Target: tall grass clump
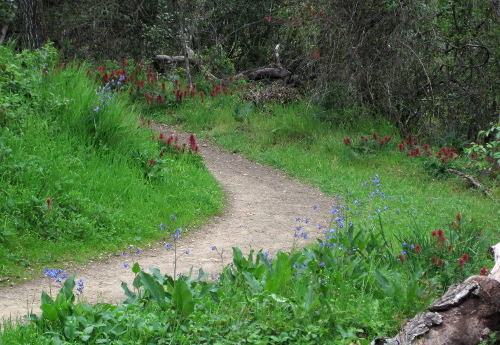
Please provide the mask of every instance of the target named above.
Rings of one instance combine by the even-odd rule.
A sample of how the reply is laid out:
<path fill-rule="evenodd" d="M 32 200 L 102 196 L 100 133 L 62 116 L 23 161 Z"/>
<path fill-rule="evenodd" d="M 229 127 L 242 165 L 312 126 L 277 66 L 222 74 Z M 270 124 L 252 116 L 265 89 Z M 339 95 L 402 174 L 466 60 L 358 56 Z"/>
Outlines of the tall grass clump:
<path fill-rule="evenodd" d="M 187 150 L 178 154 L 167 154 L 161 139 L 138 120 L 140 116 L 129 103 L 127 94 L 120 93 L 109 85 L 97 85 L 86 75 L 87 65 L 78 63 L 56 64 L 57 53 L 49 47 L 36 51 L 16 54 L 8 47 L 0 47 L 0 67 L 4 72 L 0 78 L 0 111 L 2 115 L 0 143 L 0 194 L 2 209 L 0 228 L 0 276 L 13 280 L 33 274 L 32 269 L 58 262 L 63 263 L 69 257 L 78 262 L 105 252 L 112 252 L 126 243 L 143 244 L 162 238 L 155 225 L 168 213 L 176 213 L 183 217 L 184 226 L 200 225 L 209 216 L 221 210 L 223 196 L 219 186 L 203 166 L 198 152 Z"/>

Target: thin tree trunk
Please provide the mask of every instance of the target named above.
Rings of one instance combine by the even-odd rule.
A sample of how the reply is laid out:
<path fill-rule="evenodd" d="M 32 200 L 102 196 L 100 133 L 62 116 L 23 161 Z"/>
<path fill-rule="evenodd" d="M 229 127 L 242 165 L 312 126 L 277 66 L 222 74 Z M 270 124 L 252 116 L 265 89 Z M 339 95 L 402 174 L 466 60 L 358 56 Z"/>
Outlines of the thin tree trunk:
<path fill-rule="evenodd" d="M 188 45 L 188 41 L 186 33 L 185 19 L 184 8 L 184 0 L 173 1 L 177 10 L 178 19 L 180 30 L 180 38 L 183 50 L 184 60 L 185 63 L 186 77 L 191 88 L 192 86 L 192 82 L 190 70 L 190 65 L 189 60 L 192 55 L 192 51 Z"/>
<path fill-rule="evenodd" d="M 7 23 L 3 25 L 0 35 L 0 45 L 2 45 L 4 41 L 9 27 L 9 23 Z"/>
<path fill-rule="evenodd" d="M 44 41 L 44 35 L 42 21 L 42 5 L 40 0 L 19 0 L 20 8 L 22 12 L 23 21 L 22 19 L 23 27 L 23 44 L 24 48 L 31 49 L 35 49 L 39 48 L 43 45 Z"/>

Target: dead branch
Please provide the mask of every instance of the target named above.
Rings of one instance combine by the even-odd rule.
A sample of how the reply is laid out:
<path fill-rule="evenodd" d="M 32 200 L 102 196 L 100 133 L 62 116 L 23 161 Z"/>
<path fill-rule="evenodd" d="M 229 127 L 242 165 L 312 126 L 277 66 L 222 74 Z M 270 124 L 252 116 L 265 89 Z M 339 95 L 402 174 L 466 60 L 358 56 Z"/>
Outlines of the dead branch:
<path fill-rule="evenodd" d="M 156 55 L 155 57 L 155 61 L 162 64 L 183 63 L 185 62 L 186 58 L 185 56 L 178 56 L 160 55 Z M 191 57 L 193 56 L 188 56 L 188 60 L 190 64 L 192 64 L 196 66 L 200 64 L 200 62 L 198 59 Z"/>
<path fill-rule="evenodd" d="M 455 174 L 460 176 L 461 177 L 467 179 L 470 184 L 476 188 L 480 189 L 486 196 L 490 197 L 489 190 L 481 184 L 471 176 L 464 173 L 460 171 L 453 169 L 446 169 L 446 172 Z"/>
<path fill-rule="evenodd" d="M 244 71 L 236 75 L 235 79 L 245 78 L 251 80 L 263 80 L 267 79 L 276 80 L 280 79 L 285 81 L 288 84 L 299 84 L 299 77 L 286 69 L 280 66 L 276 65 L 270 65 L 268 66 Z"/>

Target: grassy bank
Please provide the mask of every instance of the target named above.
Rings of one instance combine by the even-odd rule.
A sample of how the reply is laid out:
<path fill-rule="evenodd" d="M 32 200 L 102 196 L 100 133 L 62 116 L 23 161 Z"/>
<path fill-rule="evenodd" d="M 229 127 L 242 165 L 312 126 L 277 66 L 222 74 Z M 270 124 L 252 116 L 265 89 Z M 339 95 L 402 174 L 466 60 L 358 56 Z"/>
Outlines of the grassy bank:
<path fill-rule="evenodd" d="M 7 283 L 38 275 L 47 267 L 62 267 L 84 262 L 88 259 L 123 249 L 132 244 L 139 246 L 163 239 L 167 234 L 159 229 L 159 224 L 174 213 L 179 219 L 179 227 L 197 227 L 223 208 L 223 194 L 214 178 L 207 172 L 196 152 L 159 156 L 164 149 L 159 143 L 158 135 L 141 125 L 138 113 L 125 94 L 118 94 L 119 90 L 97 86 L 86 74 L 89 66 L 75 64 L 55 66 L 55 52 L 50 49 L 16 55 L 8 48 L 0 47 L 0 65 L 5 72 L 0 80 L 2 121 L 0 142 L 1 154 L 0 181 L 2 212 L 0 224 L 0 277 Z"/>

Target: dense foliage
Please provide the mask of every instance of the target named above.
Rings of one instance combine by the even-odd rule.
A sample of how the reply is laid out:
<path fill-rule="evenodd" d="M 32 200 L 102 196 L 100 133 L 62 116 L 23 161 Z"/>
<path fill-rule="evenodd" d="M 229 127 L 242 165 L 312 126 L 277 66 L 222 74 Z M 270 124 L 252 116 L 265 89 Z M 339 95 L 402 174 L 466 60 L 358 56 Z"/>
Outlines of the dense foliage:
<path fill-rule="evenodd" d="M 43 5 L 43 17 L 46 39 L 54 42 L 64 55 L 98 59 L 130 57 L 152 59 L 155 54 L 182 55 L 185 42 L 203 61 L 203 67 L 222 77 L 247 68 L 265 65 L 274 61 L 273 50 L 280 43 L 281 63 L 302 77 L 307 90 L 328 109 L 347 113 L 341 120 L 350 124 L 376 114 L 388 119 L 403 133 L 420 133 L 440 139 L 444 142 L 463 137 L 474 140 L 478 132 L 498 121 L 500 97 L 500 14 L 498 0 L 454 2 L 442 0 L 382 1 L 331 1 L 327 0 L 287 1 L 197 0 L 89 1 L 85 2 L 75 1 L 23 0 Z M 4 23 L 11 23 L 7 37 L 16 38 L 23 33 L 21 25 L 23 15 L 12 0 L 0 6 L 5 16 Z"/>

